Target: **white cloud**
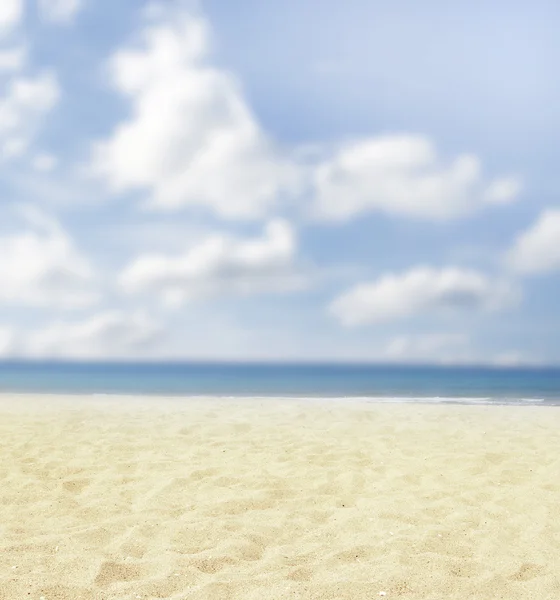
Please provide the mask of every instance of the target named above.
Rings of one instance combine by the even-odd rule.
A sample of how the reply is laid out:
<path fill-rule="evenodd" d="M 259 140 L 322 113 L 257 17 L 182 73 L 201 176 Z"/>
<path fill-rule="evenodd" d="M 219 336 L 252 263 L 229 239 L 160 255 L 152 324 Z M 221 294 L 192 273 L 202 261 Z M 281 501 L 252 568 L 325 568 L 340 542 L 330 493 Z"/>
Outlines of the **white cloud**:
<path fill-rule="evenodd" d="M 457 361 L 461 356 L 463 359 L 468 351 L 469 337 L 464 334 L 460 333 L 437 333 L 433 334 L 409 335 L 410 334 L 396 336 L 390 341 L 386 348 L 385 353 L 386 358 L 393 360 L 412 360 L 429 362 L 434 360 L 443 361 Z"/>
<path fill-rule="evenodd" d="M 486 309 L 496 309 L 516 299 L 516 292 L 510 284 L 492 279 L 476 271 L 451 267 L 442 269 L 437 269 L 426 267 L 418 267 L 401 274 L 388 274 L 371 283 L 364 283 L 357 285 L 334 300 L 328 309 L 343 325 L 352 326 L 402 319 L 420 314 L 444 311 L 462 311 Z"/>
<path fill-rule="evenodd" d="M 39 0 L 39 6 L 41 14 L 45 20 L 58 23 L 68 23 L 74 18 L 78 11 L 83 7 L 83 0 Z"/>
<path fill-rule="evenodd" d="M 110 138 L 97 143 L 93 149 L 92 171 L 106 180 L 112 191 L 118 193 L 137 189 L 149 192 L 151 206 L 169 210 L 187 206 L 202 206 L 228 218 L 249 218 L 263 216 L 281 195 L 293 189 L 298 182 L 298 171 L 290 161 L 284 160 L 263 133 L 247 105 L 237 82 L 232 76 L 208 64 L 209 36 L 207 24 L 204 20 L 185 13 L 175 13 L 142 31 L 140 44 L 122 49 L 113 56 L 110 65 L 113 82 L 117 90 L 131 101 L 132 116 L 117 126 Z"/>
<path fill-rule="evenodd" d="M 160 293 L 167 304 L 179 304 L 190 298 L 199 296 L 229 294 L 250 294 L 289 291 L 302 287 L 305 283 L 294 264 L 296 245 L 295 236 L 289 224 L 282 220 L 275 220 L 267 224 L 263 237 L 251 239 L 242 239 L 220 234 L 214 235 L 197 244 L 182 255 L 142 255 L 123 272 L 120 281 L 122 289 L 129 293 L 150 291 Z"/>
<path fill-rule="evenodd" d="M 0 50 L 0 71 L 18 71 L 24 66 L 27 56 L 27 52 L 25 46 L 16 46 L 12 48 Z"/>
<path fill-rule="evenodd" d="M 515 199 L 521 188 L 520 180 L 512 176 L 487 182 L 483 177 L 479 159 L 472 155 L 462 155 L 447 164 L 438 155 L 433 143 L 427 137 L 407 135 L 388 135 L 354 141 L 346 144 L 331 158 L 325 161 L 317 167 L 313 182 L 315 193 L 314 214 L 321 219 L 345 220 L 367 211 L 380 211 L 396 215 L 425 219 L 440 220 L 460 217 L 486 204 L 504 204 Z"/>
<path fill-rule="evenodd" d="M 38 171 L 43 172 L 47 172 L 51 171 L 56 167 L 58 163 L 58 159 L 54 156 L 50 154 L 43 153 L 38 155 L 33 158 L 32 163 L 33 168 Z"/>
<path fill-rule="evenodd" d="M 23 137 L 14 136 L 6 140 L 1 149 L 1 158 L 6 159 L 16 158 L 22 156 L 26 152 L 29 143 L 27 139 Z"/>
<path fill-rule="evenodd" d="M 484 364 L 502 367 L 517 367 L 525 365 L 538 365 L 544 363 L 534 356 L 530 358 L 517 351 L 508 351 L 491 354 L 478 351 L 472 347 L 469 336 L 461 333 L 435 333 L 433 334 L 403 335 L 393 338 L 387 346 L 385 351 L 385 355 L 382 359 L 399 362 L 440 364 L 445 365 L 463 365 Z"/>
<path fill-rule="evenodd" d="M 61 308 L 77 308 L 93 304 L 99 296 L 94 290 L 95 278 L 93 270 L 89 263 L 75 248 L 72 240 L 56 221 L 35 210 L 28 208 L 23 212 L 26 225 L 18 231 L 0 236 L 0 304 L 39 306 L 53 306 Z"/>
<path fill-rule="evenodd" d="M 504 367 L 518 367 L 524 365 L 537 365 L 542 362 L 533 356 L 529 359 L 523 352 L 512 350 L 510 351 L 502 352 L 491 358 L 490 362 L 494 365 Z"/>
<path fill-rule="evenodd" d="M 142 311 L 127 313 L 115 310 L 103 312 L 81 321 L 58 321 L 27 335 L 23 343 L 25 356 L 56 358 L 60 357 L 81 358 L 113 358 L 137 356 L 149 351 L 163 334 L 163 330 L 159 324 Z"/>
<path fill-rule="evenodd" d="M 518 196 L 522 190 L 521 180 L 517 177 L 510 176 L 492 181 L 488 186 L 484 194 L 484 200 L 491 204 L 508 204 Z"/>
<path fill-rule="evenodd" d="M 0 99 L 0 155 L 6 158 L 22 154 L 26 149 L 31 137 L 41 118 L 55 106 L 59 98 L 60 92 L 55 75 L 50 72 L 44 72 L 34 77 L 17 77 L 9 83 L 5 96 Z"/>
<path fill-rule="evenodd" d="M 8 357 L 12 355 L 14 351 L 15 347 L 15 343 L 16 337 L 14 331 L 10 328 L 4 327 L 0 327 L 0 357 Z"/>
<path fill-rule="evenodd" d="M 113 87 L 130 101 L 131 115 L 117 126 L 109 137 L 94 144 L 90 172 L 104 180 L 113 194 L 140 190 L 147 194 L 150 206 L 170 210 L 185 207 L 202 207 L 226 218 L 256 218 L 268 215 L 274 207 L 308 191 L 312 198 L 311 212 L 314 218 L 336 220 L 349 219 L 363 212 L 375 210 L 408 217 L 441 220 L 461 217 L 484 206 L 506 204 L 515 200 L 521 190 L 521 180 L 513 175 L 489 180 L 483 176 L 480 160 L 474 155 L 462 155 L 448 161 L 439 156 L 433 143 L 428 137 L 409 135 L 388 135 L 354 140 L 340 146 L 332 154 L 321 144 L 310 158 L 297 147 L 282 153 L 265 134 L 247 104 L 237 81 L 228 73 L 210 64 L 208 23 L 203 19 L 181 12 L 167 12 L 161 9 L 152 13 L 159 19 L 142 30 L 139 43 L 119 49 L 109 63 Z"/>
<path fill-rule="evenodd" d="M 512 268 L 522 273 L 542 273 L 560 269 L 560 209 L 550 209 L 543 212 L 532 226 L 518 237 L 508 255 L 507 259 Z"/>
<path fill-rule="evenodd" d="M 24 5 L 23 0 L 1 0 L 0 5 L 0 36 L 11 33 L 19 24 L 22 18 Z"/>

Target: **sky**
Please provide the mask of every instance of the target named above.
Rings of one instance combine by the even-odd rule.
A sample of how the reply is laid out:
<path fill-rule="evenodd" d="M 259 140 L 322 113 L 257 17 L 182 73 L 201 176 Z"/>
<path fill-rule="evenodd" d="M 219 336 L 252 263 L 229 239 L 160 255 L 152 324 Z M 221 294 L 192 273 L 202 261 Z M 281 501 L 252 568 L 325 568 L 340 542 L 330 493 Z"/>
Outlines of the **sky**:
<path fill-rule="evenodd" d="M 560 363 L 560 149 L 560 80 L 555 76 L 560 50 L 557 28 L 560 5 L 552 0 L 451 3 L 440 0 L 359 0 L 207 1 L 3 0 L 0 4 L 0 356 L 9 359 L 362 361 L 517 365 Z"/>

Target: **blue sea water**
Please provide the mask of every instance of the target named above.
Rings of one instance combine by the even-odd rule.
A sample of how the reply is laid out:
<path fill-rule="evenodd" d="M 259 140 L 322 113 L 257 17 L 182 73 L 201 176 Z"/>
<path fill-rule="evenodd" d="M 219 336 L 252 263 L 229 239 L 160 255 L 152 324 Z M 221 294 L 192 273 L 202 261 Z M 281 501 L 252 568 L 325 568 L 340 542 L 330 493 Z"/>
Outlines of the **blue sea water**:
<path fill-rule="evenodd" d="M 560 405 L 560 368 L 507 368 L 439 366 L 319 364 L 115 363 L 87 363 L 0 362 L 0 392 L 172 395 L 293 397 L 370 398 L 380 401 L 407 402 L 405 401 Z"/>

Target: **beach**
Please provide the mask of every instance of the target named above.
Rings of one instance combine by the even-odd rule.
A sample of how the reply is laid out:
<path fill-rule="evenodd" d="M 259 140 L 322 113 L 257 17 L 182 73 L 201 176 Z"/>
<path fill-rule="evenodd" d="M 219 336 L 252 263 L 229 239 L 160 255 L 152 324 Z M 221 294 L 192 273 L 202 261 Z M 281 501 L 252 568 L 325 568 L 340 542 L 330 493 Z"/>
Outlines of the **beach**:
<path fill-rule="evenodd" d="M 482 406 L 382 403 L 353 400 L 241 399 L 3 394 L 0 398 L 0 600 L 75 600 L 190 599 L 195 600 L 261 599 L 362 600 L 377 598 L 511 600 L 533 598 L 552 600 L 560 597 L 560 408 L 536 406 Z"/>

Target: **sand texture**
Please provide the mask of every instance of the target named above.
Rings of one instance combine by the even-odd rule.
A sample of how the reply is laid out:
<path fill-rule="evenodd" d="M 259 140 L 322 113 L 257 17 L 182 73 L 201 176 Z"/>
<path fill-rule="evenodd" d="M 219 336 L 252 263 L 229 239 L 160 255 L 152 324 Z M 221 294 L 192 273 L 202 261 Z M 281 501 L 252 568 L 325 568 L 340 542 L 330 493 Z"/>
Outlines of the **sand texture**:
<path fill-rule="evenodd" d="M 133 599 L 262 600 L 291 599 L 328 600 L 404 599 L 556 600 L 560 598 L 560 409 L 541 407 L 501 407 L 381 404 L 304 401 L 195 399 L 151 401 L 120 398 L 101 399 L 10 396 L 0 398 L 0 600 L 92 600 Z"/>

